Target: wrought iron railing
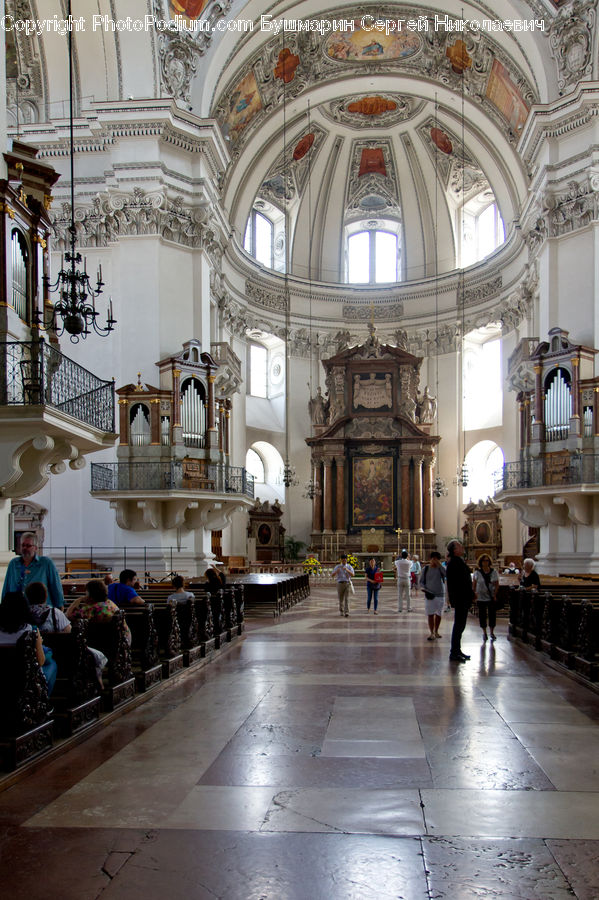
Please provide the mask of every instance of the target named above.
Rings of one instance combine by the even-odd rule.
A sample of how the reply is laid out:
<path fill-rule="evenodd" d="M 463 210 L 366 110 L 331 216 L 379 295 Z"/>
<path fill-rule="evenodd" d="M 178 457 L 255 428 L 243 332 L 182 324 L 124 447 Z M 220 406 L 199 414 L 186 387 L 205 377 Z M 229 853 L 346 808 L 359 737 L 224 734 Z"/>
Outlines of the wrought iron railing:
<path fill-rule="evenodd" d="M 91 490 L 95 492 L 193 490 L 240 494 L 254 498 L 254 478 L 243 468 L 216 464 L 206 465 L 199 478 L 188 478 L 180 461 L 173 460 L 165 462 L 137 462 L 93 463 L 91 467 Z"/>
<path fill-rule="evenodd" d="M 102 380 L 49 345 L 42 338 L 38 341 L 22 342 L 5 342 L 0 344 L 0 406 L 50 406 L 102 431 L 114 433 L 114 386 L 112 382 Z"/>
<path fill-rule="evenodd" d="M 552 456 L 545 458 L 529 458 L 518 461 L 505 463 L 502 470 L 497 471 L 495 479 L 495 493 L 516 489 L 526 489 L 556 485 L 599 484 L 599 454 L 573 453 L 558 461 Z"/>

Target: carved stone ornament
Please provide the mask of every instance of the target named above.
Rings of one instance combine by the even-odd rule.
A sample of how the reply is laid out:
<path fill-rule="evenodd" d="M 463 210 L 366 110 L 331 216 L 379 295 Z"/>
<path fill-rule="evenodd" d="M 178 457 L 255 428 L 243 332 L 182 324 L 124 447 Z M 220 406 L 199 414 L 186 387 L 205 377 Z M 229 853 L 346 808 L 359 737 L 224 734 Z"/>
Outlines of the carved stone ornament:
<path fill-rule="evenodd" d="M 380 439 L 393 438 L 397 437 L 400 431 L 394 419 L 390 417 L 384 418 L 364 418 L 360 417 L 352 420 L 345 428 L 345 433 L 346 437 L 368 439 Z"/>
<path fill-rule="evenodd" d="M 286 308 L 286 299 L 284 293 L 280 292 L 276 292 L 267 287 L 248 280 L 246 283 L 246 296 L 251 303 L 270 309 L 284 312 Z"/>
<path fill-rule="evenodd" d="M 200 51 L 191 36 L 185 33 L 177 33 L 161 32 L 159 39 L 159 52 L 162 89 L 177 100 L 189 102 L 193 78 L 197 71 L 200 55 Z"/>
<path fill-rule="evenodd" d="M 531 258 L 537 255 L 549 235 L 549 231 L 546 219 L 543 215 L 539 215 L 534 221 L 534 223 L 524 234 L 525 241 Z"/>
<path fill-rule="evenodd" d="M 443 122 L 439 128 L 438 119 L 430 115 L 418 128 L 418 133 L 431 159 L 433 165 L 438 171 L 441 184 L 444 190 L 450 192 L 456 202 L 462 202 L 462 194 L 465 201 L 484 190 L 489 188 L 489 183 L 480 166 L 476 160 L 468 150 L 457 133 Z M 439 152 L 438 148 L 440 141 L 439 136 L 435 144 L 435 132 L 441 131 L 451 147 L 451 152 Z"/>
<path fill-rule="evenodd" d="M 346 220 L 352 218 L 352 213 L 357 218 L 363 218 L 365 212 L 373 215 L 391 212 L 397 218 L 400 213 L 399 183 L 397 178 L 395 160 L 391 140 L 378 140 L 374 141 L 356 140 L 352 145 L 346 191 Z M 362 167 L 364 152 L 377 150 L 382 158 L 385 174 L 377 171 L 364 173 Z"/>
<path fill-rule="evenodd" d="M 375 306 L 373 313 L 376 320 L 400 319 L 404 314 L 404 306 L 402 302 L 397 302 L 382 306 Z M 343 304 L 343 318 L 350 320 L 358 320 L 365 321 L 371 318 L 372 310 L 362 304 Z"/>
<path fill-rule="evenodd" d="M 551 51 L 556 61 L 558 69 L 558 85 L 561 93 L 565 93 L 568 88 L 573 87 L 582 79 L 592 74 L 593 63 L 592 54 L 593 32 L 596 16 L 596 0 L 584 0 L 584 2 L 576 2 L 564 5 L 551 25 L 549 34 Z"/>
<path fill-rule="evenodd" d="M 386 374 L 384 378 L 380 378 L 374 373 L 370 373 L 367 377 L 362 377 L 358 374 L 354 374 L 353 393 L 353 409 L 361 407 L 368 409 L 377 409 L 385 407 L 392 408 L 393 404 L 392 379 L 391 374 Z"/>
<path fill-rule="evenodd" d="M 568 190 L 561 194 L 546 196 L 546 205 L 549 210 L 549 235 L 553 237 L 560 236 L 586 226 L 599 218 L 599 180 L 596 173 L 592 172 L 584 182 L 569 181 Z"/>
<path fill-rule="evenodd" d="M 501 290 L 502 284 L 502 276 L 498 275 L 492 280 L 479 285 L 473 286 L 465 289 L 463 293 L 464 304 L 469 305 L 479 302 L 496 294 Z"/>
<path fill-rule="evenodd" d="M 97 195 L 90 204 L 76 206 L 75 217 L 77 231 L 76 242 L 79 247 L 104 247 L 125 235 L 157 235 L 167 240 L 189 247 L 203 247 L 208 252 L 216 266 L 220 267 L 223 251 L 222 239 L 208 223 L 210 217 L 204 206 L 186 207 L 182 197 L 178 196 L 171 199 L 162 191 L 147 193 L 137 186 L 131 192 L 109 191 Z M 50 212 L 55 238 L 55 249 L 66 250 L 70 245 L 70 204 L 64 201 L 58 210 Z"/>
<path fill-rule="evenodd" d="M 34 123 L 45 120 L 46 110 L 47 81 L 43 66 L 43 52 L 40 46 L 40 37 L 14 29 L 10 32 L 6 31 L 4 36 L 14 41 L 18 63 L 18 71 L 6 71 L 6 102 L 8 123 L 15 126 Z M 35 20 L 36 16 L 31 0 L 6 0 L 6 14 L 12 16 L 15 21 Z"/>

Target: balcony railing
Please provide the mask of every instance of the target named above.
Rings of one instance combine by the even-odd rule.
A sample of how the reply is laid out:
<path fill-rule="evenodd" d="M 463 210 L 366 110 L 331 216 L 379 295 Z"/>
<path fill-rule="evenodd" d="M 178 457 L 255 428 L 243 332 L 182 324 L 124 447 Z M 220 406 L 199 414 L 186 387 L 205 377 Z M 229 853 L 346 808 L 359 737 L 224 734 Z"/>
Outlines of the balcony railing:
<path fill-rule="evenodd" d="M 496 472 L 495 493 L 508 490 L 583 484 L 599 484 L 599 454 L 579 454 L 573 453 L 558 460 L 554 457 L 529 458 L 520 461 L 504 463 L 503 469 Z"/>
<path fill-rule="evenodd" d="M 114 386 L 112 382 L 102 380 L 42 340 L 27 342 L 7 342 L 0 344 L 0 406 L 49 406 L 61 411 L 103 432 L 114 433 Z"/>
<path fill-rule="evenodd" d="M 91 468 L 91 490 L 95 492 L 148 491 L 198 490 L 222 493 L 244 494 L 250 498 L 254 498 L 254 478 L 244 468 L 215 464 L 205 466 L 200 477 L 189 478 L 184 471 L 182 463 L 178 461 L 158 462 L 122 462 L 113 463 L 92 463 Z"/>

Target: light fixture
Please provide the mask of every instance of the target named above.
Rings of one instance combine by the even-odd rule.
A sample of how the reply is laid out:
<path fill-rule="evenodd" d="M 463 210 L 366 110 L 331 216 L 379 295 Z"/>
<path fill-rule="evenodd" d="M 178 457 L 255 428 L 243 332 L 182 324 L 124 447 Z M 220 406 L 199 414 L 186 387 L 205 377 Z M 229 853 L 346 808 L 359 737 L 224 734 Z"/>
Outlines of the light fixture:
<path fill-rule="evenodd" d="M 60 298 L 53 306 L 50 321 L 45 323 L 59 336 L 66 331 L 70 336 L 72 342 L 77 343 L 80 338 L 85 339 L 92 331 L 101 336 L 107 336 L 113 329 L 116 322 L 113 316 L 112 301 L 110 299 L 105 325 L 100 325 L 98 321 L 99 313 L 95 305 L 97 297 L 101 294 L 104 285 L 100 263 L 94 288 L 87 273 L 86 261 L 76 249 L 74 169 L 74 138 L 73 63 L 72 29 L 67 31 L 69 71 L 69 127 L 70 135 L 71 219 L 69 229 L 69 251 L 63 254 L 60 269 L 55 282 L 51 283 L 47 275 L 44 279 L 47 293 L 59 292 Z M 71 0 L 68 0 L 67 9 L 68 21 L 71 21 Z M 83 272 L 80 268 L 83 261 Z"/>
<path fill-rule="evenodd" d="M 465 138 L 465 108 L 464 104 L 465 82 L 465 69 L 461 70 L 461 141 L 462 163 L 462 211 L 461 220 L 462 232 L 460 254 L 460 262 L 461 266 L 458 287 L 458 293 L 461 309 L 460 362 L 459 366 L 460 386 L 460 411 L 462 422 L 462 446 L 463 452 L 461 465 L 458 462 L 454 484 L 463 488 L 467 487 L 469 479 L 466 461 L 466 437 L 464 421 L 464 358 L 465 336 L 465 280 L 464 269 L 465 219 L 464 215 L 465 203 L 465 169 L 466 161 Z"/>

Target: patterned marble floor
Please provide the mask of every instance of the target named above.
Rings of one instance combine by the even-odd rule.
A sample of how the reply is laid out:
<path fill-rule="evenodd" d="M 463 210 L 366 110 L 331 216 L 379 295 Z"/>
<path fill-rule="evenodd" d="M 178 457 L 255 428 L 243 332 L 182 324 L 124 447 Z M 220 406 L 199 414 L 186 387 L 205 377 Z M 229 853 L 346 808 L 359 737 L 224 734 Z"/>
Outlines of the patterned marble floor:
<path fill-rule="evenodd" d="M 476 621 L 470 620 L 462 647 L 473 658 L 463 666 L 447 660 L 451 620 L 443 621 L 443 639 L 428 643 L 422 597 L 417 595 L 414 612 L 397 614 L 393 586 L 383 587 L 379 614 L 367 613 L 359 587 L 348 619 L 338 616 L 333 586 L 313 589 L 312 597 L 275 623 L 266 618 L 250 623 L 245 639 L 212 664 L 185 677 L 64 756 L 0 794 L 0 880 L 5 897 L 74 900 L 130 898 L 221 898 L 230 900 L 346 900 L 506 898 L 595 900 L 599 895 L 599 695 L 557 673 L 506 640 L 506 624 L 499 624 L 497 643 L 482 644 Z"/>

